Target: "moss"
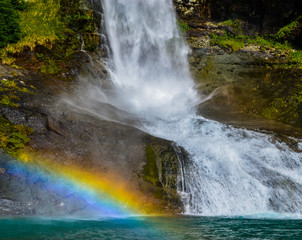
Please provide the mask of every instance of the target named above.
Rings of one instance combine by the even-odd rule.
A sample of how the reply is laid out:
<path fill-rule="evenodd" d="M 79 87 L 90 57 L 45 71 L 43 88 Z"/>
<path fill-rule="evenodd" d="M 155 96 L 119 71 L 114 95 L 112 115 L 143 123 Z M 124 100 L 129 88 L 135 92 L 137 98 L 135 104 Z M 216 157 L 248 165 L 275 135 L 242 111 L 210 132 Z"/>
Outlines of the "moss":
<path fill-rule="evenodd" d="M 0 148 L 1 148 L 7 151 L 10 155 L 14 156 L 18 156 L 20 152 L 26 145 L 29 141 L 30 140 L 29 136 L 32 132 L 33 134 L 33 129 L 23 125 L 16 125 L 4 118 L 0 114 Z"/>
<path fill-rule="evenodd" d="M 144 168 L 143 175 L 145 180 L 153 184 L 154 185 L 160 186 L 158 170 L 156 161 L 156 156 L 153 149 L 151 145 L 147 145 L 145 150 L 147 161 L 147 163 Z"/>
<path fill-rule="evenodd" d="M 225 32 L 226 33 L 222 36 L 220 36 L 213 34 L 210 35 L 211 39 L 211 44 L 213 45 L 217 45 L 224 49 L 236 52 L 245 46 L 245 38 L 241 36 L 231 36 Z"/>
<path fill-rule="evenodd" d="M 29 89 L 25 87 L 21 87 L 17 85 L 17 83 L 13 80 L 2 79 L 0 82 L 0 105 L 4 105 L 10 107 L 18 107 L 18 102 L 20 99 L 20 95 L 25 93 L 29 94 L 33 94 L 32 93 Z"/>
<path fill-rule="evenodd" d="M 177 25 L 181 32 L 184 34 L 189 30 L 191 29 L 190 27 L 187 23 L 180 19 L 177 20 Z"/>
<path fill-rule="evenodd" d="M 31 64 L 26 60 L 27 67 L 37 69 L 46 74 L 56 74 L 62 72 L 68 72 L 73 59 L 74 54 L 83 48 L 89 51 L 95 51 L 99 43 L 99 35 L 93 33 L 98 30 L 99 20 L 92 10 L 87 9 L 85 1 L 81 0 L 34 0 L 27 3 L 27 8 L 23 11 L 19 13 L 21 21 L 20 22 L 23 37 L 16 43 L 10 44 L 0 51 L 0 57 L 3 64 L 12 64 L 26 53 L 30 51 L 36 53 L 30 58 Z M 21 64 L 26 62 L 20 60 Z"/>
<path fill-rule="evenodd" d="M 276 39 L 278 41 L 285 41 L 290 37 L 294 30 L 295 31 L 299 26 L 299 20 L 302 19 L 301 15 L 298 19 L 283 27 L 274 35 L 271 36 Z"/>
<path fill-rule="evenodd" d="M 14 95 L 12 96 L 5 95 L 1 96 L 0 100 L 0 104 L 3 105 L 5 105 L 11 107 L 18 107 L 18 104 L 15 103 L 14 100 L 18 100 L 20 99 L 16 96 Z"/>
<path fill-rule="evenodd" d="M 152 192 L 153 196 L 158 199 L 164 202 L 166 209 L 173 212 L 181 212 L 183 207 L 181 202 L 180 197 L 177 192 L 178 161 L 176 153 L 170 142 L 161 140 L 154 138 L 149 145 L 146 146 L 145 151 L 147 162 L 142 172 L 142 178 L 150 184 L 147 192 Z"/>
<path fill-rule="evenodd" d="M 239 35 L 237 34 L 242 34 L 243 32 L 242 23 L 243 25 L 244 21 L 239 19 L 235 19 L 235 20 L 230 19 L 230 20 L 225 21 L 220 24 L 222 26 L 226 26 L 230 28 L 229 30 L 233 32 L 233 33 Z"/>
<path fill-rule="evenodd" d="M 52 60 L 48 60 L 48 62 L 47 60 L 41 68 L 40 67 L 40 72 L 46 74 L 57 74 L 61 72 L 62 70 L 62 68 L 58 65 L 56 61 Z"/>
<path fill-rule="evenodd" d="M 178 171 L 178 159 L 174 150 L 170 143 L 162 141 L 156 141 L 151 144 L 146 146 L 146 151 L 147 163 L 144 169 L 143 175 L 145 179 L 153 184 L 163 188 L 167 192 L 176 190 L 177 179 Z"/>
<path fill-rule="evenodd" d="M 285 60 L 282 60 L 286 67 L 295 68 L 302 68 L 302 53 L 301 49 L 297 49 L 292 45 L 288 42 L 284 40 L 290 36 L 293 31 L 297 28 L 299 24 L 299 19 L 280 29 L 276 34 L 260 35 L 254 35 L 250 36 L 246 35 L 242 35 L 242 29 L 240 29 L 241 20 L 229 20 L 220 24 L 220 25 L 225 26 L 232 27 L 236 30 L 228 31 L 230 30 L 225 30 L 223 35 L 210 34 L 211 40 L 211 45 L 216 45 L 224 49 L 235 52 L 241 49 L 246 46 L 259 46 L 260 51 L 273 53 L 276 58 L 282 57 Z"/>
<path fill-rule="evenodd" d="M 246 45 L 242 42 L 237 40 L 228 39 L 226 40 L 221 40 L 219 43 L 220 46 L 224 48 L 230 49 L 235 52 L 239 50 L 245 46 Z"/>
<path fill-rule="evenodd" d="M 288 67 L 282 65 L 280 66 L 274 66 L 270 68 L 265 70 L 264 76 L 259 79 L 255 81 L 254 87 L 255 91 L 250 93 L 251 96 L 254 95 L 256 101 L 254 106 L 258 108 L 256 113 L 266 118 L 281 122 L 292 125 L 296 127 L 302 127 L 302 83 L 301 72 L 299 69 Z M 248 105 L 252 104 L 246 103 Z"/>
<path fill-rule="evenodd" d="M 297 65 L 298 67 L 302 68 L 302 51 L 300 50 L 292 52 L 290 56 L 290 60 L 292 63 Z"/>
<path fill-rule="evenodd" d="M 267 118 L 293 125 L 295 126 L 302 127 L 302 114 L 301 110 L 302 102 L 302 87 L 301 85 L 302 79 L 298 79 L 294 82 L 288 77 L 284 77 L 281 83 L 277 81 L 270 86 L 274 92 L 270 94 L 273 96 L 269 100 L 269 106 L 264 106 L 264 110 L 261 113 L 261 115 Z"/>

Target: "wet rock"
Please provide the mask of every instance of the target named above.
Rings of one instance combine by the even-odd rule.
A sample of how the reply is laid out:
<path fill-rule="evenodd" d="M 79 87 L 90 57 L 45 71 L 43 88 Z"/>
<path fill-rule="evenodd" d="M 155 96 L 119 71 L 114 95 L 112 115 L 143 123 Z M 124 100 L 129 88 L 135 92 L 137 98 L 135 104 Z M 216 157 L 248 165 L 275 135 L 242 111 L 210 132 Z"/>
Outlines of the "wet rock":
<path fill-rule="evenodd" d="M 95 209 L 85 200 L 78 197 L 75 193 L 70 190 L 70 186 L 61 186 L 62 189 L 56 189 L 52 186 L 55 184 L 51 181 L 38 175 L 35 175 L 31 172 L 26 172 L 21 163 L 1 153 L 0 158 L 0 166 L 6 166 L 6 174 L 0 174 L 0 216 L 65 216 L 69 215 L 86 216 L 94 216 Z"/>
<path fill-rule="evenodd" d="M 0 175 L 4 175 L 6 173 L 6 169 L 4 168 L 0 168 Z"/>
<path fill-rule="evenodd" d="M 152 191 L 156 194 L 159 199 L 163 199 L 167 202 L 166 209 L 174 213 L 183 212 L 183 205 L 181 201 L 180 197 L 177 191 L 182 183 L 179 178 L 179 170 L 181 166 L 181 161 L 186 161 L 188 155 L 185 150 L 167 141 L 153 138 L 146 147 L 145 151 L 146 151 L 147 162 L 140 174 L 144 180 L 146 180 L 150 185 L 142 184 L 141 187 Z"/>
<path fill-rule="evenodd" d="M 31 139 L 27 148 L 42 158 L 66 166 L 76 166 L 89 171 L 104 173 L 116 173 L 134 189 L 141 192 L 148 201 L 152 198 L 159 211 L 167 213 L 180 213 L 179 198 L 175 186 L 166 192 L 166 185 L 157 186 L 157 191 L 152 187 L 142 187 L 150 184 L 141 175 L 147 161 L 145 149 L 152 141 L 153 137 L 130 125 L 136 120 L 113 108 L 108 108 L 104 105 L 95 106 L 96 110 L 99 109 L 111 114 L 112 118 L 119 117 L 126 124 L 104 120 L 86 112 L 78 111 L 65 102 L 60 100 L 63 92 L 72 92 L 76 82 L 71 83 L 55 79 L 45 79 L 33 73 L 35 81 L 31 78 L 31 74 L 29 71 L 26 75 L 17 77 L 26 85 L 34 85 L 34 94 L 26 94 L 22 96 L 17 108 L 4 106 L 0 107 L 0 114 L 14 124 L 22 124 L 30 127 L 35 131 L 30 135 Z M 6 167 L 10 160 L 0 156 L 1 163 L 0 184 L 0 198 L 3 207 L 0 211 L 0 215 L 55 215 L 62 210 L 62 214 L 88 212 L 93 211 L 86 202 L 82 202 L 72 198 L 67 199 L 49 190 L 46 183 L 37 181 L 34 185 L 25 178 L 10 175 Z M 162 140 L 162 144 L 168 148 L 172 143 Z M 175 152 L 171 150 L 169 159 L 176 156 Z M 165 197 L 157 195 L 158 191 L 165 192 Z M 164 164 L 161 171 L 166 171 L 167 162 Z M 163 177 L 159 181 L 165 181 Z"/>
<path fill-rule="evenodd" d="M 286 1 L 274 1 L 270 0 L 266 1 L 250 1 L 246 0 L 242 1 L 224 0 L 206 0 L 208 1 L 200 0 L 193 1 L 187 0 L 174 0 L 175 7 L 179 17 L 187 21 L 205 21 L 209 20 L 216 21 L 223 21 L 231 19 L 243 19 L 247 24 L 246 30 L 251 33 L 271 33 L 288 24 L 299 16 L 302 11 L 301 5 L 299 1 L 293 0 L 285 2 Z M 300 39 L 296 35 L 295 39 Z"/>
<path fill-rule="evenodd" d="M 291 125 L 295 128 L 302 126 L 302 124 L 299 113 L 299 93 L 301 90 L 299 83 L 302 76 L 302 69 L 289 69 L 283 66 L 282 60 L 278 59 L 266 53 L 260 52 L 252 48 L 233 53 L 210 51 L 211 48 L 205 48 L 193 49 L 190 58 L 190 64 L 193 75 L 199 85 L 199 89 L 202 94 L 210 98 L 199 106 L 199 113 L 206 117 L 229 123 L 232 122 L 238 124 L 244 120 L 248 126 L 255 119 L 254 125 L 264 129 L 269 128 L 271 129 L 270 125 L 275 127 L 279 124 L 270 120 L 273 120 Z M 281 125 L 276 128 L 282 128 Z M 279 104 L 276 103 L 278 98 Z M 291 128 L 289 125 L 286 129 Z"/>

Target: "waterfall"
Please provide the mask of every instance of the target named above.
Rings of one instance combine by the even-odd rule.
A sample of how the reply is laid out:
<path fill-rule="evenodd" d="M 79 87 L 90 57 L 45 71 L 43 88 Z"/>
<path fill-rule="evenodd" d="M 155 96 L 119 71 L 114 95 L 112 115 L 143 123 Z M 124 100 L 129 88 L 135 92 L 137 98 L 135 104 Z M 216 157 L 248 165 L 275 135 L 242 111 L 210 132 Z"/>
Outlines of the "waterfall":
<path fill-rule="evenodd" d="M 271 134 L 237 128 L 204 118 L 196 114 L 194 108 L 202 99 L 197 92 L 190 74 L 187 60 L 188 48 L 184 42 L 178 30 L 172 0 L 103 0 L 104 20 L 111 51 L 110 57 L 106 62 L 107 69 L 110 77 L 110 87 L 104 88 L 95 85 L 89 88 L 89 93 L 82 101 L 97 100 L 136 117 L 140 123 L 138 127 L 152 135 L 173 141 L 187 151 L 190 157 L 190 161 L 182 163 L 181 176 L 183 183 L 179 188 L 179 192 L 182 197 L 186 214 L 215 215 L 238 215 L 275 213 L 288 214 L 302 214 L 302 155 L 301 142 L 297 139 L 296 151 Z"/>
<path fill-rule="evenodd" d="M 198 99 L 197 94 L 194 88 L 194 83 L 190 76 L 187 60 L 188 49 L 181 37 L 176 25 L 176 20 L 172 3 L 171 1 L 154 0 L 133 0 L 129 1 L 121 0 L 103 0 L 105 23 L 112 53 L 111 59 L 112 63 L 109 69 L 112 83 L 114 86 L 114 93 L 110 95 L 108 101 L 113 105 L 118 108 L 144 118 L 151 119 L 149 117 L 170 119 L 181 113 L 186 113 L 197 103 Z"/>

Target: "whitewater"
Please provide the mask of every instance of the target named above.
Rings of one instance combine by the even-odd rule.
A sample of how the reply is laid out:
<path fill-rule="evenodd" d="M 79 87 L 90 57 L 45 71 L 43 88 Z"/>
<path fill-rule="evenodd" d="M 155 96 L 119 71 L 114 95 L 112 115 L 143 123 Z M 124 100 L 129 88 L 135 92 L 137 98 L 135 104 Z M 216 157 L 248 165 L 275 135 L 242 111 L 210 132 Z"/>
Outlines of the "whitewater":
<path fill-rule="evenodd" d="M 179 185 L 178 190 L 185 207 L 185 214 L 212 216 L 244 216 L 248 215 L 261 216 L 302 216 L 302 139 L 296 139 L 296 150 L 280 140 L 272 133 L 267 133 L 239 128 L 204 118 L 196 113 L 196 108 L 201 102 L 206 100 L 206 96 L 202 96 L 196 89 L 195 83 L 190 74 L 187 56 L 190 50 L 184 41 L 178 27 L 172 0 L 102 0 L 103 12 L 106 35 L 109 45 L 109 58 L 102 60 L 105 65 L 109 75 L 110 84 L 105 87 L 100 77 L 98 84 L 88 85 L 86 93 L 79 97 L 76 107 L 84 109 L 107 120 L 118 121 L 133 125 L 152 135 L 172 141 L 188 152 L 189 160 L 182 162 L 179 172 Z M 109 114 L 98 109 L 103 103 L 112 107 Z M 112 109 L 118 110 L 118 114 L 112 114 Z"/>

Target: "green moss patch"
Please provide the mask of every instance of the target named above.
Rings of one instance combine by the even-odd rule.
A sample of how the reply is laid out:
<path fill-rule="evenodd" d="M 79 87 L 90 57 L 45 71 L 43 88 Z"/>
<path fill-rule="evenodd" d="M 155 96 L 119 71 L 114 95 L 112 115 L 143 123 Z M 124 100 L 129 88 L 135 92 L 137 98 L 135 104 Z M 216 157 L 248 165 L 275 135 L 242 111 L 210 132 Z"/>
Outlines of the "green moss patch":
<path fill-rule="evenodd" d="M 58 64 L 59 63 L 53 60 L 48 60 L 50 61 L 46 61 L 42 67 L 40 68 L 40 72 L 46 74 L 57 74 L 61 72 L 62 71 L 62 67 Z"/>
<path fill-rule="evenodd" d="M 264 98 L 267 99 L 268 104 L 263 106 L 263 110 L 260 114 L 264 117 L 296 126 L 302 127 L 302 79 L 301 74 L 299 71 L 288 69 L 282 69 L 278 68 L 272 70 L 271 77 L 262 82 L 259 91 Z"/>
<path fill-rule="evenodd" d="M 225 21 L 220 24 L 222 26 L 226 26 L 230 28 L 232 32 L 238 35 L 243 33 L 242 25 L 244 24 L 244 21 L 239 19 L 235 19 L 235 20 L 230 19 L 226 21 Z"/>
<path fill-rule="evenodd" d="M 29 136 L 34 130 L 24 125 L 18 125 L 14 124 L 0 115 L 0 148 L 6 150 L 9 154 L 16 157 L 29 141 Z M 2 79 L 0 82 L 0 106 L 13 107 L 11 108 L 19 107 L 18 103 L 20 100 L 22 94 L 33 94 L 28 88 L 24 87 L 19 87 L 15 80 Z"/>
<path fill-rule="evenodd" d="M 297 30 L 299 26 L 299 22 L 302 18 L 301 16 L 296 19 L 296 20 L 281 28 L 275 35 L 270 35 L 278 41 L 285 41 L 289 38 L 290 38 L 293 32 Z"/>
<path fill-rule="evenodd" d="M 228 49 L 229 49 L 235 52 L 238 51 L 244 47 L 246 45 L 241 41 L 239 41 L 235 39 L 221 39 L 217 41 L 217 45 L 218 45 L 223 48 Z"/>
<path fill-rule="evenodd" d="M 0 82 L 0 105 L 2 105 L 10 107 L 18 107 L 18 101 L 20 101 L 20 95 L 25 93 L 29 94 L 33 94 L 32 93 L 29 89 L 25 87 L 21 87 L 17 85 L 17 83 L 13 80 L 2 79 Z"/>
<path fill-rule="evenodd" d="M 228 27 L 227 28 L 222 35 L 210 34 L 211 39 L 211 43 L 214 47 L 216 45 L 226 50 L 235 52 L 240 50 L 245 47 L 254 46 L 258 46 L 261 52 L 267 52 L 272 53 L 276 57 L 281 57 L 286 59 L 282 61 L 289 67 L 296 68 L 302 68 L 302 50 L 297 48 L 288 41 L 287 40 L 299 26 L 300 17 L 296 20 L 280 29 L 277 33 L 273 34 L 257 35 L 243 35 L 242 22 L 241 20 L 229 20 L 219 24 L 222 26 Z"/>
<path fill-rule="evenodd" d="M 144 168 L 143 175 L 145 180 L 153 184 L 153 185 L 160 186 L 159 178 L 158 169 L 156 161 L 156 156 L 152 147 L 153 146 L 147 145 L 145 150 L 147 161 L 147 163 Z"/>
<path fill-rule="evenodd" d="M 33 129 L 23 125 L 16 125 L 7 120 L 0 115 L 0 148 L 1 148 L 7 151 L 10 155 L 14 156 L 18 156 L 20 152 L 30 140 L 29 136 L 32 132 L 33 134 Z"/>
<path fill-rule="evenodd" d="M 180 19 L 177 19 L 177 25 L 181 32 L 185 34 L 187 31 L 191 29 L 191 28 L 187 23 Z"/>

